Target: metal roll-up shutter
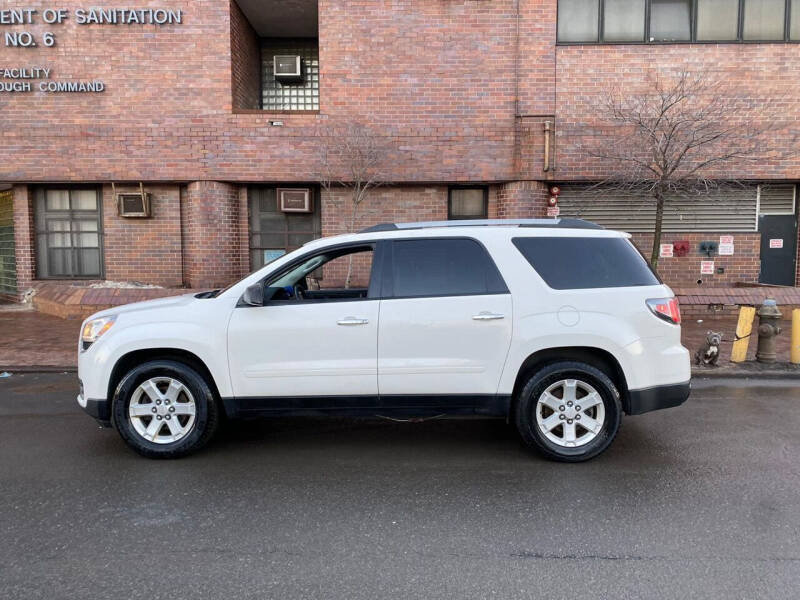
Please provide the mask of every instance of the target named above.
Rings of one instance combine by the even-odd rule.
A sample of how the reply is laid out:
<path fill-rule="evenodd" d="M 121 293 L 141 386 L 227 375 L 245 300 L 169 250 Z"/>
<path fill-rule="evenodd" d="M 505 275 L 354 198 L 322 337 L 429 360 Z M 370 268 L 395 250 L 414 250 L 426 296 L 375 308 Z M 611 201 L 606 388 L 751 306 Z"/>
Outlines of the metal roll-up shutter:
<path fill-rule="evenodd" d="M 757 190 L 754 185 L 745 188 L 719 191 L 700 197 L 667 197 L 665 206 L 663 231 L 685 232 L 698 231 L 744 232 L 756 230 Z M 564 217 L 577 217 L 597 223 L 607 228 L 631 232 L 653 232 L 655 220 L 655 201 L 642 195 L 617 191 L 605 193 L 599 189 L 588 189 L 587 185 L 562 184 L 559 199 L 560 215 Z"/>

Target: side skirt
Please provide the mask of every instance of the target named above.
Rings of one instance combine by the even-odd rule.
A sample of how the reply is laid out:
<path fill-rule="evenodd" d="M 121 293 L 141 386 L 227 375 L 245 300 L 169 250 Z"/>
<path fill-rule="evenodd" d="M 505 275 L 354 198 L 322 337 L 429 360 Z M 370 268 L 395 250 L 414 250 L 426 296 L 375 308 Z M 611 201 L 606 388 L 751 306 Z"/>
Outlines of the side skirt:
<path fill-rule="evenodd" d="M 334 416 L 367 417 L 387 416 L 398 417 L 419 417 L 439 415 L 451 415 L 455 416 L 474 415 L 490 417 L 506 417 L 510 406 L 510 395 L 482 395 L 457 394 L 451 395 L 338 396 L 270 397 L 232 397 L 221 398 L 228 418 L 248 418 L 286 416 Z"/>

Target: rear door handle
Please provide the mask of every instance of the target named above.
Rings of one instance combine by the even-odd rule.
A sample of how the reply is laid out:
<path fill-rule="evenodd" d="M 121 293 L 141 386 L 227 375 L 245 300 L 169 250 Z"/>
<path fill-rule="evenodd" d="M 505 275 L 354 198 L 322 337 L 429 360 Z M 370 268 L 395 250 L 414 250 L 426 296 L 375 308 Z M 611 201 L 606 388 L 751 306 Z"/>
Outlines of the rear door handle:
<path fill-rule="evenodd" d="M 352 317 L 346 317 L 339 320 L 338 319 L 337 324 L 341 326 L 345 326 L 364 325 L 369 323 L 369 320 L 367 319 Z"/>
<path fill-rule="evenodd" d="M 504 315 L 502 314 L 489 312 L 487 311 L 483 311 L 478 314 L 472 316 L 472 319 L 478 321 L 483 321 L 503 319 Z"/>

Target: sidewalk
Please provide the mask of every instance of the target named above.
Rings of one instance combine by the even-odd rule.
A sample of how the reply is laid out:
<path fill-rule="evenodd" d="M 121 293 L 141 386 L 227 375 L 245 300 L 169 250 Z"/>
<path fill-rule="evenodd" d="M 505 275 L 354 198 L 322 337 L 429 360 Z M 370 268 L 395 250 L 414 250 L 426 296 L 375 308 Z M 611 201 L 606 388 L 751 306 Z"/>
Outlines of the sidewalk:
<path fill-rule="evenodd" d="M 44 314 L 16 305 L 0 305 L 0 370 L 14 370 L 44 368 L 59 368 L 74 369 L 77 364 L 77 350 L 80 320 L 67 320 Z M 728 317 L 708 319 L 685 318 L 682 329 L 683 343 L 692 353 L 692 359 L 696 350 L 702 345 L 709 330 L 724 333 L 718 369 L 702 368 L 694 370 L 697 375 L 749 375 L 769 373 L 797 374 L 800 378 L 800 367 L 765 366 L 754 364 L 743 367 L 729 362 L 737 319 Z M 791 322 L 785 319 L 781 324 L 784 330 L 778 339 L 778 362 L 788 363 L 789 357 Z M 748 361 L 754 361 L 757 341 L 755 332 L 749 344 Z"/>

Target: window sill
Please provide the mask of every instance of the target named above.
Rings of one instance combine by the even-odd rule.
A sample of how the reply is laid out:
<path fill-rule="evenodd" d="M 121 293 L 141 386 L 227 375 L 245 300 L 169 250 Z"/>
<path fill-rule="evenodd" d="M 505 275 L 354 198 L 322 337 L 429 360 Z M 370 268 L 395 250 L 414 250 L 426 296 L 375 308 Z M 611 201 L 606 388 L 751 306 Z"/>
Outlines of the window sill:
<path fill-rule="evenodd" d="M 279 115 L 283 116 L 288 115 L 315 115 L 320 114 L 320 110 L 284 110 L 280 111 L 272 110 L 250 109 L 233 109 L 233 114 L 263 115 L 261 116 Z"/>

